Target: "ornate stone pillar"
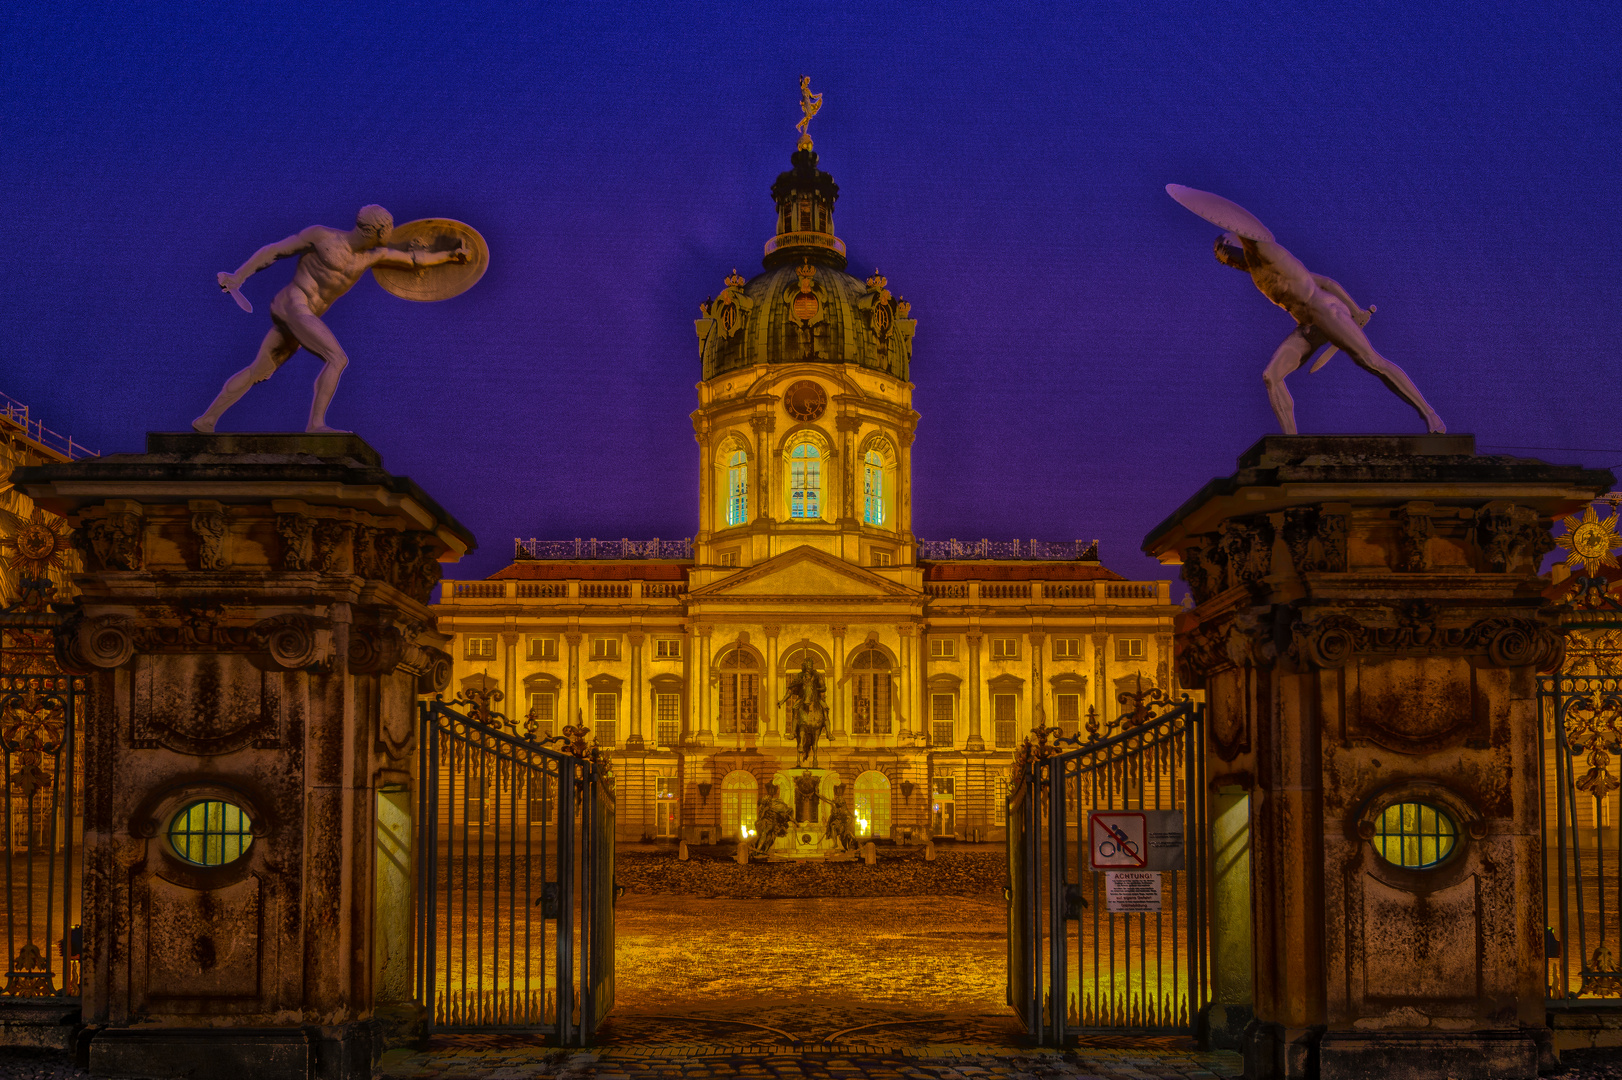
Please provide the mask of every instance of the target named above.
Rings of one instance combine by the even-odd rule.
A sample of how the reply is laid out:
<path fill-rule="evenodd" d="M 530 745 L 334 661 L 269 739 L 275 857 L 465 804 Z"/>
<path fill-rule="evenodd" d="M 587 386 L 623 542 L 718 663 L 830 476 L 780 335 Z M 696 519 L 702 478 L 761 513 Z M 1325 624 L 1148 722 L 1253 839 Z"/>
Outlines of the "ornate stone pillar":
<path fill-rule="evenodd" d="M 835 428 L 841 435 L 842 467 L 839 471 L 841 485 L 840 512 L 840 522 L 854 524 L 859 519 L 854 497 L 859 485 L 860 467 L 854 451 L 854 438 L 862 423 L 862 417 L 854 415 L 842 414 L 835 418 Z"/>
<path fill-rule="evenodd" d="M 964 749 L 971 752 L 984 752 L 985 744 L 981 730 L 981 707 L 982 685 L 980 675 L 980 651 L 984 635 L 976 631 L 971 631 L 964 636 L 968 655 L 968 678 L 965 688 L 968 710 L 969 732 Z"/>
<path fill-rule="evenodd" d="M 847 629 L 846 625 L 836 624 L 830 627 L 833 644 L 828 691 L 833 704 L 833 729 L 836 734 L 844 734 L 847 730 L 845 719 L 846 712 L 845 701 L 848 694 L 843 682 L 844 664 L 844 639 Z"/>
<path fill-rule="evenodd" d="M 149 434 L 146 452 L 15 469 L 10 479 L 38 504 L 71 520 L 86 558 L 78 616 L 61 630 L 59 648 L 90 684 L 86 721 L 82 1005 L 92 1072 L 159 1077 L 236 1072 L 272 1078 L 369 1078 L 380 1006 L 411 1017 L 411 813 L 415 776 L 415 695 L 445 687 L 451 664 L 428 604 L 440 564 L 470 549 L 473 538 L 409 480 L 386 473 L 375 450 L 353 435 L 207 435 Z M 190 842 L 194 826 L 222 837 L 213 845 Z"/>
<path fill-rule="evenodd" d="M 1157 652 L 1156 685 L 1169 695 L 1176 689 L 1175 677 L 1170 661 L 1172 654 L 1172 637 L 1168 634 L 1156 634 L 1154 638 Z"/>
<path fill-rule="evenodd" d="M 643 675 L 642 651 L 645 640 L 644 633 L 632 631 L 627 636 L 630 652 L 630 672 L 629 717 L 631 732 L 625 744 L 627 750 L 643 750 L 646 746 L 642 731 L 642 707 L 646 692 Z"/>
<path fill-rule="evenodd" d="M 581 699 L 580 660 L 580 647 L 583 635 L 577 630 L 572 630 L 563 634 L 568 650 L 566 701 L 562 725 L 581 725 L 584 721 Z"/>
<path fill-rule="evenodd" d="M 750 416 L 750 423 L 755 437 L 757 470 L 756 491 L 754 495 L 754 511 L 753 520 L 770 522 L 773 518 L 771 512 L 773 501 L 771 482 L 771 460 L 773 453 L 770 443 L 775 424 L 772 414 Z"/>
<path fill-rule="evenodd" d="M 1030 683 L 1031 689 L 1030 728 L 1047 727 L 1045 705 L 1045 687 L 1042 676 L 1043 664 L 1042 650 L 1046 635 L 1041 632 L 1033 632 L 1028 635 L 1030 647 Z"/>
<path fill-rule="evenodd" d="M 1540 745 L 1534 674 L 1558 662 L 1562 646 L 1543 618 L 1539 560 L 1552 546 L 1547 524 L 1613 486 L 1612 473 L 1503 457 L 1475 457 L 1472 436 L 1270 436 L 1243 454 L 1235 475 L 1215 481 L 1147 537 L 1145 551 L 1181 562 L 1197 606 L 1178 626 L 1180 680 L 1207 693 L 1207 769 L 1222 840 L 1238 832 L 1230 814 L 1248 805 L 1255 964 L 1245 1074 L 1253 1078 L 1388 1075 L 1427 1080 L 1464 1076 L 1535 1076 L 1546 1029 Z"/>
<path fill-rule="evenodd" d="M 1101 727 L 1112 718 L 1112 708 L 1115 703 L 1109 698 L 1109 688 L 1106 681 L 1107 665 L 1107 649 L 1110 636 L 1101 632 L 1089 635 L 1094 651 L 1094 704 Z"/>

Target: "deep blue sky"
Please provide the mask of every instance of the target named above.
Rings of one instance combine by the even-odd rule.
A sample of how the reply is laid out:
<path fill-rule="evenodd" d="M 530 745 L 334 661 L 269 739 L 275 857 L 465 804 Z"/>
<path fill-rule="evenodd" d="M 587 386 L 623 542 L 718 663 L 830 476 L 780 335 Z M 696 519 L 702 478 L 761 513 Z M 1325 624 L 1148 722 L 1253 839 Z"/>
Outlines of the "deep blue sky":
<path fill-rule="evenodd" d="M 328 318 L 351 357 L 330 421 L 357 430 L 477 532 L 481 550 L 453 574 L 489 573 L 508 561 L 512 536 L 688 536 L 696 526 L 697 460 L 689 419 L 699 367 L 692 318 L 733 267 L 754 275 L 774 218 L 767 189 L 794 147 L 798 74 L 827 96 L 812 130 L 822 162 L 843 188 L 836 221 L 860 277 L 879 266 L 916 315 L 915 526 L 922 537 L 1102 538 L 1105 562 L 1129 576 L 1164 573 L 1137 552 L 1144 533 L 1274 424 L 1258 376 L 1292 322 L 1210 254 L 1214 231 L 1163 194 L 1168 181 L 1221 192 L 1252 210 L 1306 263 L 1381 309 L 1369 331 L 1377 348 L 1406 369 L 1451 427 L 1486 444 L 1587 449 L 1543 455 L 1602 467 L 1622 464 L 1616 336 L 1622 305 L 1622 9 L 1615 4 L 1293 4 L 893 5 L 870 3 L 773 5 L 356 4 L 12 5 L 0 27 L 0 190 L 12 225 L 0 299 L 0 387 L 50 425 L 106 452 L 139 450 L 144 430 L 181 430 L 255 349 L 289 262 L 246 284 L 258 314 L 243 315 L 212 281 L 262 245 L 314 223 L 348 228 L 359 205 L 380 201 L 400 220 L 449 215 L 479 227 L 492 248 L 491 270 L 475 290 L 440 305 L 403 302 L 364 280 Z M 1421 431 L 1417 416 L 1341 357 L 1317 375 L 1293 378 L 1303 432 Z M 318 363 L 303 352 L 228 415 L 221 430 L 301 429 Z"/>

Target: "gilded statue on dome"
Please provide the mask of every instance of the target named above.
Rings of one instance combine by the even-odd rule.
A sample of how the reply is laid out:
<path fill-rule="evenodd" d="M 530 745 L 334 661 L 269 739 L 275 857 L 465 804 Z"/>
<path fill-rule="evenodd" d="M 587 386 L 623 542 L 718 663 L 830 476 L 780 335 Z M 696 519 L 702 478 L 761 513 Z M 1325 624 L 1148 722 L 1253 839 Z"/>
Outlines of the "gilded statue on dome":
<path fill-rule="evenodd" d="M 808 132 L 809 122 L 821 109 L 823 94 L 813 94 L 809 88 L 809 76 L 801 75 L 800 80 L 800 107 L 804 117 L 795 126 L 800 135 L 797 148 L 810 151 L 814 145 Z"/>

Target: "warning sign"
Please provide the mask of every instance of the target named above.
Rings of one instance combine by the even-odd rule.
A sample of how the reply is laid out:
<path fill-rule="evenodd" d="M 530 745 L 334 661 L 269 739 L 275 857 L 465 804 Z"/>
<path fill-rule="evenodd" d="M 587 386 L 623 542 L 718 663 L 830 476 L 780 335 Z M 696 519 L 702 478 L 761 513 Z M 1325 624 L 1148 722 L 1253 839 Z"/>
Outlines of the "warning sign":
<path fill-rule="evenodd" d="M 1092 811 L 1089 815 L 1089 843 L 1092 869 L 1127 868 L 1143 868 L 1147 867 L 1148 833 L 1146 814 L 1142 812 Z"/>
<path fill-rule="evenodd" d="M 1161 873 L 1156 871 L 1110 871 L 1105 874 L 1107 910 L 1111 912 L 1159 912 L 1161 908 Z"/>
<path fill-rule="evenodd" d="M 1115 868 L 1172 871 L 1184 869 L 1184 821 L 1182 811 L 1157 810 L 1125 811 L 1089 811 L 1088 832 L 1091 870 L 1107 870 Z"/>

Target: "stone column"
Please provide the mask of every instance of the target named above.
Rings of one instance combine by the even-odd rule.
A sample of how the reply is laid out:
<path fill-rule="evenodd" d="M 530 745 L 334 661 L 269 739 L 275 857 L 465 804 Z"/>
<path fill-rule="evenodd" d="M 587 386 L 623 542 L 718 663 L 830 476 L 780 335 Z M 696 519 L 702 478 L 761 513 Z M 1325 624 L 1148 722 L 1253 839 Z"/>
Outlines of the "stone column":
<path fill-rule="evenodd" d="M 1107 679 L 1107 651 L 1109 636 L 1103 633 L 1097 633 L 1089 636 L 1094 650 L 1094 704 L 1101 729 L 1111 718 L 1111 702 L 1108 695 Z"/>
<path fill-rule="evenodd" d="M 844 734 L 847 730 L 845 719 L 845 700 L 848 695 L 843 684 L 844 662 L 844 639 L 847 629 L 845 625 L 834 624 L 830 627 L 833 644 L 828 690 L 833 712 L 833 729 L 836 734 Z"/>
<path fill-rule="evenodd" d="M 508 716 L 521 717 L 527 709 L 527 703 L 521 701 L 520 688 L 517 676 L 517 669 L 519 634 L 515 632 L 503 632 L 500 636 L 503 646 L 503 679 L 501 687 L 506 700 L 504 710 Z"/>
<path fill-rule="evenodd" d="M 379 1002 L 410 1000 L 411 978 L 411 792 L 415 790 L 415 695 L 445 687 L 451 664 L 428 604 L 443 559 L 453 560 L 472 546 L 472 537 L 408 479 L 387 474 L 375 450 L 353 435 L 203 435 L 149 434 L 146 452 L 16 469 L 10 479 L 40 505 L 70 518 L 86 558 L 78 616 L 61 631 L 59 647 L 90 683 L 84 771 L 83 1017 L 92 1072 L 158 1077 L 202 1075 L 367 1078 L 377 1043 Z M 172 831 L 184 824 L 220 827 L 241 838 L 197 847 Z"/>
<path fill-rule="evenodd" d="M 1210 951 L 1212 960 L 1211 1001 L 1202 1026 L 1204 1039 L 1212 1049 L 1242 1049 L 1245 1028 L 1253 1017 L 1252 988 L 1254 982 L 1250 842 L 1250 795 L 1243 787 L 1228 785 L 1212 794 Z"/>
<path fill-rule="evenodd" d="M 583 635 L 577 631 L 573 630 L 563 634 L 568 650 L 567 677 L 565 708 L 560 727 L 572 725 L 579 726 L 584 723 L 581 699 L 580 660 L 580 647 Z"/>
<path fill-rule="evenodd" d="M 1503 457 L 1475 457 L 1472 436 L 1271 436 L 1246 451 L 1234 476 L 1214 481 L 1148 537 L 1144 550 L 1182 564 L 1198 608 L 1179 622 L 1178 652 L 1183 684 L 1207 692 L 1207 768 L 1214 790 L 1248 792 L 1254 939 L 1253 1021 L 1245 1039 L 1246 1075 L 1257 1080 L 1296 1076 L 1533 1077 L 1546 1045 L 1540 747 L 1534 674 L 1558 662 L 1562 643 L 1543 618 L 1539 560 L 1552 546 L 1548 523 L 1612 487 L 1612 473 Z M 1405 816 L 1450 839 L 1426 846 L 1388 841 Z"/>
<path fill-rule="evenodd" d="M 646 692 L 643 677 L 642 651 L 646 636 L 640 632 L 632 632 L 627 635 L 630 652 L 629 707 L 630 735 L 625 744 L 627 750 L 643 750 L 645 746 L 642 730 L 642 707 Z"/>
<path fill-rule="evenodd" d="M 856 494 L 860 487 L 861 467 L 854 450 L 854 439 L 862 424 L 862 417 L 854 415 L 840 415 L 835 420 L 835 428 L 842 436 L 840 450 L 844 466 L 838 471 L 841 485 L 839 523 L 853 526 L 862 518 L 863 512 L 857 506 Z M 860 560 L 860 551 L 848 553 L 848 557 Z"/>
<path fill-rule="evenodd" d="M 971 752 L 984 752 L 985 744 L 981 730 L 981 700 L 980 653 L 983 637 L 980 633 L 972 631 L 964 635 L 968 654 L 968 678 L 964 689 L 968 710 L 969 732 L 964 749 Z"/>
<path fill-rule="evenodd" d="M 755 434 L 757 471 L 756 490 L 753 496 L 754 504 L 753 520 L 772 520 L 771 510 L 771 460 L 773 453 L 770 443 L 774 424 L 774 416 L 768 415 L 751 416 L 750 423 Z"/>
<path fill-rule="evenodd" d="M 1031 689 L 1030 728 L 1047 727 L 1045 707 L 1045 688 L 1042 675 L 1043 665 L 1042 651 L 1046 635 L 1040 632 L 1033 632 L 1028 635 L 1030 647 L 1030 683 Z"/>
<path fill-rule="evenodd" d="M 914 670 L 913 651 L 915 637 L 915 628 L 909 624 L 903 624 L 896 627 L 899 639 L 899 649 L 900 671 L 896 699 L 911 714 L 915 695 L 913 691 Z M 900 724 L 897 730 L 898 736 L 908 736 L 914 729 L 911 718 L 898 716 Z M 923 724 L 921 720 L 918 727 L 922 728 Z"/>
<path fill-rule="evenodd" d="M 698 726 L 697 741 L 705 745 L 714 745 L 714 727 L 716 716 L 711 706 L 711 670 L 710 645 L 713 628 L 710 624 L 699 624 L 695 628 L 698 639 L 698 661 L 695 679 L 698 714 Z"/>
<path fill-rule="evenodd" d="M 768 623 L 763 626 L 765 638 L 765 665 L 760 692 L 764 726 L 763 730 L 762 745 L 778 745 L 783 741 L 779 723 L 778 701 L 781 696 L 778 690 L 777 673 L 779 650 L 778 644 L 781 627 L 777 624 Z"/>

